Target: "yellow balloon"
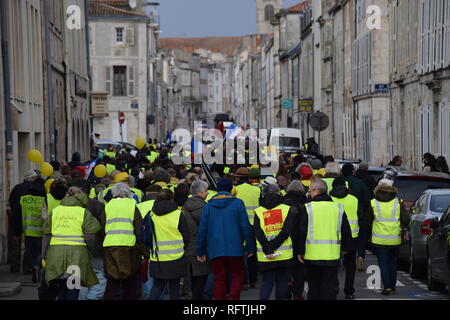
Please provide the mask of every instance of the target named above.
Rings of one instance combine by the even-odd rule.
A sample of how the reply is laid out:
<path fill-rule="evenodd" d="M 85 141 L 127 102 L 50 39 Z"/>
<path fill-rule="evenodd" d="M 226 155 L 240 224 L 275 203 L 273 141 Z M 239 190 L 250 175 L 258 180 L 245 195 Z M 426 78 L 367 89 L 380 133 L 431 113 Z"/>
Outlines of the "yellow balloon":
<path fill-rule="evenodd" d="M 54 171 L 54 170 L 50 163 L 44 162 L 40 164 L 40 170 L 43 175 L 48 177 L 52 175 Z"/>
<path fill-rule="evenodd" d="M 146 144 L 145 139 L 144 139 L 140 137 L 136 139 L 135 143 L 136 147 L 140 150 L 144 148 Z"/>
<path fill-rule="evenodd" d="M 53 179 L 49 179 L 45 182 L 44 186 L 45 184 L 46 192 L 48 193 L 50 192 L 50 188 L 52 184 L 55 180 Z"/>
<path fill-rule="evenodd" d="M 43 158 L 41 152 L 35 149 L 30 149 L 28 153 L 28 159 L 33 162 L 36 163 L 41 163 L 43 162 Z"/>
<path fill-rule="evenodd" d="M 95 167 L 94 171 L 94 175 L 98 178 L 102 178 L 106 176 L 107 172 L 107 168 L 103 165 L 99 165 Z"/>

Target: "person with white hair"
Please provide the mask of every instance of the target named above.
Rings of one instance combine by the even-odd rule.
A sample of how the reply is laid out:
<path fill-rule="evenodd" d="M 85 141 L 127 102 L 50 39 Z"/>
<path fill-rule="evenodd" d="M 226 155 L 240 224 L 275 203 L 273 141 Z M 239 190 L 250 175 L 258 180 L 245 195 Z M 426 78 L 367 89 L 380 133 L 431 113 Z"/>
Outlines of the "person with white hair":
<path fill-rule="evenodd" d="M 312 201 L 306 205 L 306 209 L 307 215 L 300 225 L 300 235 L 301 243 L 299 261 L 305 263 L 307 268 L 309 290 L 308 291 L 308 300 L 336 300 L 337 296 L 336 286 L 338 282 L 338 271 L 340 263 L 341 252 L 349 252 L 352 248 L 352 236 L 349 222 L 345 213 L 343 206 L 334 202 L 328 194 L 327 186 L 325 182 L 321 180 L 316 180 L 310 184 L 309 192 Z"/>
<path fill-rule="evenodd" d="M 111 189 L 112 199 L 105 205 L 105 216 L 101 219 L 105 234 L 105 238 L 103 243 L 104 251 L 104 270 L 107 280 L 107 284 L 104 297 L 105 300 L 115 300 L 118 294 L 122 292 L 124 300 L 132 300 L 136 299 L 137 285 L 138 285 L 137 274 L 141 261 L 141 255 L 148 259 L 148 253 L 139 242 L 139 231 L 142 221 L 142 217 L 133 198 L 133 194 L 127 184 L 119 182 Z"/>
<path fill-rule="evenodd" d="M 381 273 L 384 288 L 381 294 L 386 295 L 396 294 L 397 270 L 397 260 L 399 248 L 402 242 L 402 232 L 404 240 L 408 240 L 407 230 L 410 220 L 402 201 L 397 198 L 398 190 L 393 185 L 393 181 L 388 179 L 381 179 L 375 189 L 375 199 L 371 200 L 368 212 L 368 218 L 369 222 L 372 227 L 372 247 L 376 254 Z"/>
<path fill-rule="evenodd" d="M 299 238 L 293 236 L 295 216 L 299 213 L 296 208 L 284 204 L 280 189 L 277 185 L 271 184 L 264 189 L 263 196 L 261 200 L 261 206 L 255 209 L 254 230 L 256 241 L 258 266 L 262 274 L 262 285 L 260 291 L 260 300 L 268 300 L 271 296 L 274 285 L 276 285 L 276 291 L 275 296 L 276 300 L 284 300 L 287 293 L 289 277 L 292 266 L 292 258 L 300 253 L 294 252 L 294 248 L 298 248 L 296 242 Z"/>
<path fill-rule="evenodd" d="M 208 196 L 208 183 L 201 180 L 197 180 L 192 183 L 190 190 L 191 196 L 185 203 L 182 209 L 183 215 L 185 216 L 189 231 L 190 237 L 189 243 L 185 251 L 185 255 L 188 261 L 188 269 L 190 274 L 192 286 L 192 300 L 203 300 L 203 293 L 209 275 L 212 271 L 209 261 L 201 264 L 197 259 L 197 252 L 195 246 L 199 224 L 201 219 L 202 210 L 206 203 L 205 201 Z"/>

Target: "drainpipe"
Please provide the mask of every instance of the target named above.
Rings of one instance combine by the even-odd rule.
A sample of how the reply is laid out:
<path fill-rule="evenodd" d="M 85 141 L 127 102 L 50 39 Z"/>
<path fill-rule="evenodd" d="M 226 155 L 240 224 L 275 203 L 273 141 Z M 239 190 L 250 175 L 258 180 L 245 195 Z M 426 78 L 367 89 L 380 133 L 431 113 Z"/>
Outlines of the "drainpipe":
<path fill-rule="evenodd" d="M 89 87 L 89 91 L 87 94 L 87 105 L 89 106 L 88 110 L 89 125 L 90 125 L 89 129 L 90 133 L 89 131 L 90 136 L 93 135 L 93 117 L 91 117 L 91 111 L 92 109 L 90 95 L 93 89 L 92 77 L 90 65 L 90 50 L 89 41 L 90 43 L 89 24 L 88 15 L 89 5 L 88 0 L 84 0 L 85 23 L 86 43 L 86 47 L 87 67 L 88 81 Z M 88 151 L 90 155 L 90 145 Z"/>
<path fill-rule="evenodd" d="M 50 160 L 53 161 L 55 160 L 55 128 L 54 117 L 53 94 L 53 78 L 52 73 L 51 50 L 51 43 L 50 39 L 51 35 L 50 33 L 49 12 L 49 0 L 45 0 L 44 7 L 45 34 L 46 57 L 47 77 L 47 93 L 48 113 L 48 117 L 50 141 L 49 145 L 50 149 Z"/>
<path fill-rule="evenodd" d="M 1 28 L 1 46 L 2 56 L 3 78 L 4 92 L 5 124 L 5 139 L 6 147 L 5 145 L 6 157 L 6 172 L 7 176 L 6 181 L 5 190 L 9 192 L 12 188 L 13 174 L 14 170 L 13 163 L 14 158 L 13 155 L 13 130 L 12 125 L 10 81 L 9 70 L 9 49 L 8 36 L 9 32 L 8 23 L 8 9 L 7 0 L 0 0 Z"/>

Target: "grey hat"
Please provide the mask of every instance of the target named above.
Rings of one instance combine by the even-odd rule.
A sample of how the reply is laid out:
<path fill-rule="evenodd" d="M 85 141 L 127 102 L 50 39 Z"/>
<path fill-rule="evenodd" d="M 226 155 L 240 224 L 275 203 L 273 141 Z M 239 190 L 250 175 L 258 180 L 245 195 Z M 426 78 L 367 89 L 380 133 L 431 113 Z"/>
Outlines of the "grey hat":
<path fill-rule="evenodd" d="M 361 167 L 368 167 L 369 165 L 367 161 L 361 161 L 359 165 Z"/>
<path fill-rule="evenodd" d="M 311 164 L 311 166 L 314 168 L 312 169 L 318 170 L 322 168 L 322 162 L 318 159 L 314 159 Z"/>
<path fill-rule="evenodd" d="M 24 177 L 25 179 L 29 179 L 35 177 L 37 177 L 37 173 L 33 170 L 29 170 L 25 172 Z"/>

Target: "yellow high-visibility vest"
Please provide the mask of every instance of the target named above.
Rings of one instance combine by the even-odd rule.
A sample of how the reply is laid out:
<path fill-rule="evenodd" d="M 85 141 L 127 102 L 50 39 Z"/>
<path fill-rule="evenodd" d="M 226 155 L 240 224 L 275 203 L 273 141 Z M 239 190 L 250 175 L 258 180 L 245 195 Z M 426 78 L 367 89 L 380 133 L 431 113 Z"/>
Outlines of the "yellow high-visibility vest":
<path fill-rule="evenodd" d="M 52 211 L 52 230 L 51 228 L 52 237 L 50 243 L 51 246 L 56 245 L 82 246 L 86 246 L 84 235 L 82 229 L 84 219 L 85 209 L 77 206 L 59 206 Z"/>
<path fill-rule="evenodd" d="M 106 164 L 107 172 L 108 176 L 109 175 L 114 171 L 116 170 L 116 166 L 110 164 Z"/>
<path fill-rule="evenodd" d="M 332 198 L 334 202 L 342 204 L 350 225 L 352 234 L 352 238 L 357 238 L 359 233 L 358 209 L 358 199 L 352 195 L 348 194 L 346 197 L 342 198 L 330 197 Z"/>
<path fill-rule="evenodd" d="M 44 233 L 43 227 L 42 210 L 44 203 L 44 197 L 28 195 L 20 197 L 20 203 L 22 214 L 22 223 L 24 235 L 30 237 L 42 237 Z"/>
<path fill-rule="evenodd" d="M 157 241 L 154 243 L 153 248 L 156 254 L 150 256 L 150 261 L 173 261 L 182 258 L 184 254 L 184 243 L 182 235 L 178 229 L 179 221 L 181 213 L 181 210 L 176 210 L 168 214 L 161 216 L 156 215 L 152 211 L 151 215 L 155 228 L 155 233 Z"/>
<path fill-rule="evenodd" d="M 145 218 L 147 214 L 151 212 L 152 209 L 155 202 L 155 200 L 148 200 L 150 201 L 146 201 L 139 204 L 137 206 L 141 214 L 142 218 Z"/>
<path fill-rule="evenodd" d="M 308 216 L 308 229 L 306 243 L 305 260 L 310 260 L 314 261 L 321 260 L 336 260 L 340 259 L 341 237 L 341 228 L 344 209 L 342 205 L 329 201 L 314 202 L 314 201 L 305 205 Z"/>
<path fill-rule="evenodd" d="M 258 216 L 260 222 L 260 226 L 264 233 L 266 237 L 269 241 L 277 237 L 283 228 L 283 224 L 286 219 L 290 209 L 288 205 L 282 204 L 270 210 L 263 207 L 260 207 L 255 210 L 255 214 Z M 275 259 L 270 260 L 266 258 L 261 245 L 257 239 L 257 247 L 257 260 L 261 262 L 271 262 L 278 261 L 289 260 L 293 258 L 293 250 L 291 237 L 288 237 L 283 243 L 274 253 L 279 255 L 275 256 Z"/>
<path fill-rule="evenodd" d="M 112 200 L 105 206 L 106 218 L 106 224 L 105 231 L 106 235 L 103 243 L 103 247 L 121 246 L 128 247 L 133 247 L 136 243 L 136 239 L 134 231 L 134 218 L 136 206 L 136 203 L 134 199 L 124 198 L 117 198 Z"/>
<path fill-rule="evenodd" d="M 116 153 L 114 152 L 110 152 L 105 150 L 104 152 L 104 156 L 106 156 L 110 158 L 116 158 Z"/>
<path fill-rule="evenodd" d="M 236 186 L 236 193 L 237 191 L 236 197 L 244 202 L 249 220 L 250 224 L 253 225 L 254 221 L 255 209 L 259 207 L 259 199 L 261 194 L 261 190 L 259 187 L 253 186 L 247 183 L 244 183 Z"/>
<path fill-rule="evenodd" d="M 372 229 L 372 243 L 380 245 L 400 245 L 401 243 L 400 209 L 399 200 L 396 198 L 388 202 L 381 202 L 374 199 L 371 200 L 371 204 L 374 214 L 374 219 Z"/>
<path fill-rule="evenodd" d="M 58 200 L 54 198 L 51 194 L 52 193 L 48 193 L 47 196 L 47 213 L 50 213 L 54 209 L 60 205 L 61 200 Z"/>

